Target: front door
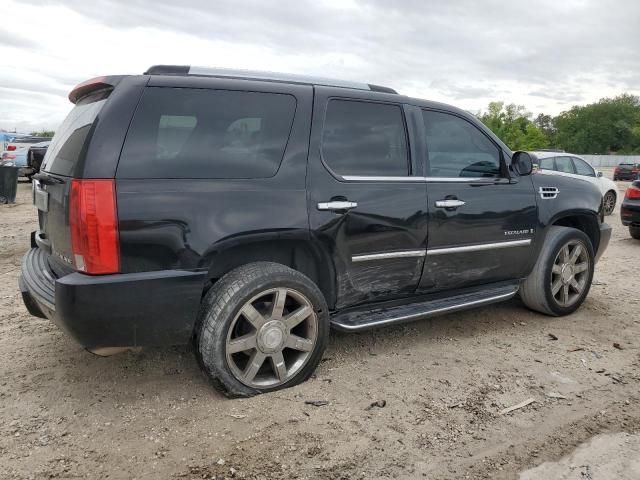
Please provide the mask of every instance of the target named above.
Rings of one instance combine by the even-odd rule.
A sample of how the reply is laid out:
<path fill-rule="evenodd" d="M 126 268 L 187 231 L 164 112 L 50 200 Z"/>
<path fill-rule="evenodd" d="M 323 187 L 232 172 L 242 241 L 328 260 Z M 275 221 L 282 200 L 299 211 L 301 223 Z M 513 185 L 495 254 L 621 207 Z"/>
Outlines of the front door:
<path fill-rule="evenodd" d="M 421 290 L 451 289 L 522 278 L 531 267 L 533 248 L 537 225 L 537 209 L 533 185 L 530 176 L 511 178 L 505 163 L 505 152 L 480 128 L 469 119 L 447 112 L 431 110 L 422 110 L 424 132 L 423 137 L 426 142 L 427 201 L 429 213 L 429 240 Z"/>
<path fill-rule="evenodd" d="M 358 99 L 358 92 L 348 91 L 349 99 L 336 95 L 336 89 L 316 87 L 313 124 L 310 146 L 307 181 L 309 196 L 308 205 L 311 233 L 328 254 L 335 269 L 336 301 L 334 307 L 340 308 L 368 301 L 383 300 L 408 296 L 414 293 L 418 285 L 426 252 L 427 228 L 426 193 L 424 179 L 412 161 L 416 156 L 409 146 L 405 106 L 388 99 L 391 95 L 380 94 L 380 101 L 371 101 L 372 94 L 368 92 Z"/>

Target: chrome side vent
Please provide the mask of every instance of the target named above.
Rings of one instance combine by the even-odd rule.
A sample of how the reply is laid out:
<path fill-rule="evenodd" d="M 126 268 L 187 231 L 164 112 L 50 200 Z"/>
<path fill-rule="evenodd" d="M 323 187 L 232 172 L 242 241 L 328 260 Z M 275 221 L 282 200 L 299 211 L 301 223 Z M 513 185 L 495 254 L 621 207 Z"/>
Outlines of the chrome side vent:
<path fill-rule="evenodd" d="M 559 189 L 556 187 L 539 187 L 539 193 L 542 199 L 556 199 L 559 193 Z"/>

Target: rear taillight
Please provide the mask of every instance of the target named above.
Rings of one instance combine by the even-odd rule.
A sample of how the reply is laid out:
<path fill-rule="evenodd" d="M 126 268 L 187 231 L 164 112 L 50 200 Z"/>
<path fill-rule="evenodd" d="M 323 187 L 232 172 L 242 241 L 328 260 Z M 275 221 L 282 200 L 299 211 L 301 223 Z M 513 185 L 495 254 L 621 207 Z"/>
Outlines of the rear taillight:
<path fill-rule="evenodd" d="M 625 194 L 625 198 L 630 199 L 640 199 L 640 188 L 635 186 L 631 186 L 626 190 Z"/>
<path fill-rule="evenodd" d="M 119 248 L 119 238 L 117 224 L 117 215 L 115 191 L 115 182 L 111 180 L 95 180 L 73 179 L 71 185 L 69 219 L 71 234 L 72 251 L 75 265 L 78 270 L 90 274 L 107 274 L 119 272 L 120 267 Z"/>
<path fill-rule="evenodd" d="M 9 151 L 14 151 L 16 150 L 16 146 L 14 145 L 8 145 L 6 150 Z"/>

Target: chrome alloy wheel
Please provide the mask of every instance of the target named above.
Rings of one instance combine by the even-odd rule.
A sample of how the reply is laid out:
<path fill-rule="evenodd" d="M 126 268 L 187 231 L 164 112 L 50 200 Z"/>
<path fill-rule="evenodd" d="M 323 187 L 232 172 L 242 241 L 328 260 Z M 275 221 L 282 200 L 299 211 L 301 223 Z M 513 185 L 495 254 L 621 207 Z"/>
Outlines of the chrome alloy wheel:
<path fill-rule="evenodd" d="M 614 210 L 616 205 L 616 199 L 615 194 L 611 192 L 607 192 L 604 197 L 603 201 L 604 207 L 604 211 L 606 215 L 610 215 Z"/>
<path fill-rule="evenodd" d="M 590 272 L 590 259 L 586 246 L 579 240 L 570 240 L 561 248 L 554 261 L 551 276 L 551 292 L 555 300 L 560 306 L 567 307 L 571 306 L 578 301 L 582 293 L 587 286 Z"/>
<path fill-rule="evenodd" d="M 304 295 L 293 289 L 282 287 L 266 290 L 255 296 L 244 304 L 230 325 L 225 345 L 227 362 L 236 379 L 247 386 L 259 388 L 267 388 L 279 386 L 295 376 L 307 362 L 315 347 L 318 335 L 318 319 L 311 303 Z"/>

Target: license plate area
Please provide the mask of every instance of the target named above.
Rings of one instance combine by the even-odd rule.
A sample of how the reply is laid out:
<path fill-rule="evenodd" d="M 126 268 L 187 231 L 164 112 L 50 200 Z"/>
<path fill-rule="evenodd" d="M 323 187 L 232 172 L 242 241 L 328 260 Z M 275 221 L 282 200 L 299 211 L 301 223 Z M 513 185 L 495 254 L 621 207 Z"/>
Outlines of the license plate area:
<path fill-rule="evenodd" d="M 41 188 L 40 182 L 34 180 L 33 185 L 33 202 L 37 209 L 43 212 L 48 212 L 48 208 L 49 198 L 48 192 L 47 192 Z"/>

